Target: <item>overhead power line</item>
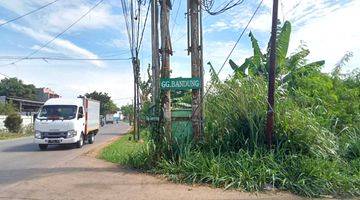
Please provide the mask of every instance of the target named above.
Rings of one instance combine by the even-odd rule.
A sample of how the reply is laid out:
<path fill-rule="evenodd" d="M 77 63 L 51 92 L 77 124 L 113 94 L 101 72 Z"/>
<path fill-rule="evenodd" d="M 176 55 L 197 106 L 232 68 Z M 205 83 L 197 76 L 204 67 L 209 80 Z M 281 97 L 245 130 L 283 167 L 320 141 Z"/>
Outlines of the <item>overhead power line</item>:
<path fill-rule="evenodd" d="M 105 0 L 100 0 L 86 12 L 81 16 L 77 19 L 65 29 L 59 33 L 50 40 L 44 44 L 39 48 L 28 54 L 28 55 L 13 62 L 8 64 L 0 65 L 0 67 L 12 65 L 26 59 L 31 58 L 29 57 L 37 53 L 42 49 L 46 47 L 50 44 L 55 40 L 66 32 L 80 21 L 86 16 L 101 3 Z"/>
<path fill-rule="evenodd" d="M 214 11 L 213 12 L 213 8 L 215 1 L 216 0 L 203 0 L 202 2 L 204 10 L 211 15 L 217 15 L 223 13 L 228 10 L 234 7 L 243 3 L 245 1 L 243 0 L 229 0 L 229 2 L 227 3 L 224 2 L 220 5 L 225 5 L 221 8 L 219 8 Z"/>
<path fill-rule="evenodd" d="M 82 61 L 97 61 L 95 60 L 104 61 L 116 61 L 125 60 L 129 60 L 132 58 L 70 58 L 52 57 L 28 57 L 30 58 L 25 58 L 22 60 L 62 60 L 66 61 L 67 60 L 71 61 L 72 60 L 77 61 L 75 60 Z M 16 60 L 24 57 L 0 57 L 0 60 Z"/>
<path fill-rule="evenodd" d="M 251 23 L 258 11 L 262 4 L 264 0 L 261 0 L 251 17 L 241 33 L 231 50 L 225 60 L 218 72 L 216 74 L 218 77 L 219 75 L 230 57 L 241 39 Z M 211 89 L 213 85 L 211 83 L 210 85 L 204 94 L 203 99 L 207 96 Z M 195 108 L 195 112 L 194 110 L 193 113 L 191 117 L 192 118 L 194 117 L 194 113 L 199 109 L 201 104 L 200 104 Z M 189 124 L 190 122 L 191 121 L 186 122 Z M 182 126 L 185 127 L 187 126 Z"/>
<path fill-rule="evenodd" d="M 248 28 L 250 24 L 254 18 L 262 4 L 264 0 L 261 0 L 248 22 L 238 38 L 228 55 L 225 60 L 218 72 L 217 75 L 219 75 L 227 62 L 235 49 L 240 41 L 244 34 Z M 207 92 L 208 93 L 209 89 L 205 94 L 205 96 Z"/>
<path fill-rule="evenodd" d="M 11 78 L 11 77 L 5 74 L 1 73 L 0 74 L 1 75 L 7 78 Z"/>
<path fill-rule="evenodd" d="M 137 47 L 137 48 L 139 52 L 142 44 L 142 42 L 146 26 L 149 12 L 151 3 L 151 0 L 148 5 L 148 6 L 145 19 L 141 33 L 141 36 L 140 41 Z"/>
<path fill-rule="evenodd" d="M 38 8 L 29 12 L 14 18 L 9 20 L 5 22 L 0 24 L 0 28 L 1 27 L 7 24 L 20 19 L 31 14 L 36 12 L 49 6 L 53 4 L 58 1 L 60 0 L 56 0 L 54 1 L 53 1 Z"/>

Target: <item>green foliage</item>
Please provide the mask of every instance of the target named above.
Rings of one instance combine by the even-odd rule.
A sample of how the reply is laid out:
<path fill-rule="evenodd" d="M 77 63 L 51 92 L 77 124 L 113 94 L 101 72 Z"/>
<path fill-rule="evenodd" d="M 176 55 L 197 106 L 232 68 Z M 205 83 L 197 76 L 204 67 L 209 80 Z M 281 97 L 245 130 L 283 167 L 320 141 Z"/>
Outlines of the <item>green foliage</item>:
<path fill-rule="evenodd" d="M 257 79 L 250 79 L 239 84 L 237 80 L 235 79 L 228 80 L 225 84 L 219 84 L 213 88 L 213 92 L 209 94 L 206 100 L 205 112 L 206 116 L 205 135 L 205 139 L 212 148 L 217 148 L 221 151 L 227 152 L 230 151 L 237 151 L 241 148 L 245 148 L 252 150 L 265 141 L 262 133 L 265 122 L 266 108 L 266 104 L 264 100 L 266 97 L 266 92 L 262 78 Z"/>
<path fill-rule="evenodd" d="M 36 100 L 36 89 L 34 85 L 30 84 L 29 85 L 25 84 L 20 80 L 16 78 L 4 78 L 6 79 L 2 79 L 0 83 L 0 96 L 3 96 L 16 97 L 34 100 Z"/>
<path fill-rule="evenodd" d="M 12 113 L 15 113 L 16 111 L 16 110 L 13 104 L 11 102 L 9 103 L 0 103 L 0 115 L 8 115 Z"/>
<path fill-rule="evenodd" d="M 24 120 L 22 120 L 20 115 L 16 113 L 12 113 L 8 115 L 4 121 L 4 125 L 10 132 L 17 133 L 20 131 L 22 122 Z"/>
<path fill-rule="evenodd" d="M 124 117 L 128 119 L 131 125 L 131 121 L 133 120 L 134 112 L 133 104 L 128 104 L 126 105 L 121 106 L 120 110 L 124 116 Z"/>
<path fill-rule="evenodd" d="M 149 96 L 152 90 L 151 84 L 152 80 L 151 71 L 151 66 L 149 63 L 147 70 L 147 76 L 149 78 L 145 81 L 139 81 L 139 86 L 141 93 L 140 97 L 141 101 L 141 102 L 145 103 L 146 102 L 150 102 L 150 100 Z"/>
<path fill-rule="evenodd" d="M 103 149 L 100 154 L 100 158 L 115 163 L 133 167 L 138 168 L 146 168 L 146 169 L 150 166 L 150 162 L 152 162 L 152 155 L 151 155 L 153 151 L 151 150 L 152 146 L 149 142 L 144 143 L 144 141 L 137 141 L 131 140 L 133 133 L 129 133 L 121 137 L 120 139 Z M 148 134 L 147 130 L 143 130 L 140 134 L 141 134 L 141 138 L 147 139 Z"/>
<path fill-rule="evenodd" d="M 306 58 L 310 52 L 303 44 L 294 54 L 288 55 L 288 50 L 291 28 L 290 22 L 286 22 L 279 29 L 277 36 L 277 51 L 278 65 L 276 77 L 275 130 L 273 149 L 269 151 L 265 144 L 265 136 L 264 129 L 267 111 L 267 66 L 269 52 L 262 53 L 257 41 L 253 34 L 249 34 L 254 52 L 253 56 L 246 59 L 242 65 L 238 65 L 230 59 L 229 63 L 235 74 L 224 81 L 220 80 L 209 61 L 212 87 L 205 100 L 205 131 L 204 140 L 195 145 L 193 143 L 178 145 L 164 138 L 158 138 L 156 133 L 150 134 L 150 139 L 147 143 L 149 148 L 143 148 L 130 163 L 137 167 L 146 168 L 152 167 L 150 171 L 166 175 L 169 179 L 180 182 L 193 183 L 206 183 L 217 187 L 230 188 L 238 188 L 248 191 L 260 191 L 269 186 L 282 190 L 286 190 L 306 197 L 320 197 L 327 194 L 336 197 L 360 196 L 360 71 L 355 71 L 348 75 L 341 74 L 341 67 L 331 74 L 322 73 L 321 68 L 325 65 L 324 61 L 308 62 Z M 348 58 L 344 58 L 342 62 L 347 62 Z"/>
<path fill-rule="evenodd" d="M 205 183 L 210 184 L 216 187 L 229 188 L 240 188 L 249 191 L 262 191 L 266 187 L 273 187 L 282 190 L 287 190 L 300 195 L 310 197 L 318 197 L 321 195 L 345 196 L 360 195 L 359 186 L 359 166 L 354 164 L 350 165 L 346 163 L 324 159 L 312 158 L 306 156 L 293 154 L 289 155 L 282 153 L 270 153 L 262 151 L 256 151 L 252 153 L 242 150 L 241 151 L 225 154 L 220 154 L 209 151 L 193 151 L 188 155 L 176 161 L 162 159 L 154 171 L 163 174 L 171 180 L 178 182 L 183 182 L 192 184 L 197 183 Z"/>
<path fill-rule="evenodd" d="M 282 27 L 279 34 L 278 33 L 277 40 L 276 50 L 277 60 L 277 68 L 278 74 L 282 74 L 286 73 L 287 69 L 285 68 L 287 67 L 286 64 L 287 57 L 289 44 L 291 32 L 291 26 L 290 22 L 286 21 Z"/>
<path fill-rule="evenodd" d="M 119 109 L 113 101 L 112 101 L 110 96 L 106 93 L 94 91 L 95 92 L 90 93 L 86 93 L 85 96 L 88 98 L 94 99 L 95 100 L 100 101 L 100 113 L 101 115 L 112 114 L 118 111 L 119 111 Z"/>
<path fill-rule="evenodd" d="M 353 160 L 360 159 L 360 127 L 355 127 L 357 128 L 348 128 L 344 130 L 340 133 L 339 140 L 340 151 L 339 151 L 341 156 L 348 160 Z"/>

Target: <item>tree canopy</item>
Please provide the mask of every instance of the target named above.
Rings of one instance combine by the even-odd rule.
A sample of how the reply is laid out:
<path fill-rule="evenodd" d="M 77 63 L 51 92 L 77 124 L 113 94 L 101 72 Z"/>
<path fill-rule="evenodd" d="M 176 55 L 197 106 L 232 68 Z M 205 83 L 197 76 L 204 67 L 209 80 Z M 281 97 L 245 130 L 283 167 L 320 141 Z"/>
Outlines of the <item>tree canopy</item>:
<path fill-rule="evenodd" d="M 110 96 L 106 93 L 94 91 L 94 92 L 85 94 L 86 97 L 89 98 L 100 101 L 100 114 L 104 115 L 107 114 L 112 114 L 120 110 L 112 100 Z"/>
<path fill-rule="evenodd" d="M 0 96 L 4 96 L 17 97 L 27 99 L 36 100 L 36 87 L 32 84 L 25 84 L 20 80 L 16 78 L 4 78 L 6 79 L 2 79 L 0 83 Z"/>

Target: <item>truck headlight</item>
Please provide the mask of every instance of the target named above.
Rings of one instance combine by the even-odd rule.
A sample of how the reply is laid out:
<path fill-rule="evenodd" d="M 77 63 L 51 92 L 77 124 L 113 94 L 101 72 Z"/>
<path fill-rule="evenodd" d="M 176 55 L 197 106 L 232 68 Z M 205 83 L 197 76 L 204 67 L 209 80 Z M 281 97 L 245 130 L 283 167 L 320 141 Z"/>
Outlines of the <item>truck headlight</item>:
<path fill-rule="evenodd" d="M 35 133 L 35 138 L 37 139 L 41 139 L 42 138 L 41 135 L 42 135 L 41 132 L 36 130 Z"/>
<path fill-rule="evenodd" d="M 67 137 L 70 137 L 68 138 L 73 137 L 77 135 L 77 132 L 74 130 L 71 130 L 67 132 Z"/>

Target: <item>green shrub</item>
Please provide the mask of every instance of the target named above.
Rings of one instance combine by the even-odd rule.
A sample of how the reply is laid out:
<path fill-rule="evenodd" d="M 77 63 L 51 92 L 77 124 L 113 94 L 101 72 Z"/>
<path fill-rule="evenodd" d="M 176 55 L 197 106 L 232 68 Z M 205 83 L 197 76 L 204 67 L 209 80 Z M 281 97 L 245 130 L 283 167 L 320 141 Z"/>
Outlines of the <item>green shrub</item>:
<path fill-rule="evenodd" d="M 346 196 L 360 195 L 359 186 L 359 168 L 355 169 L 349 163 L 317 158 L 312 158 L 301 155 L 287 155 L 283 153 L 269 153 L 261 151 L 256 151 L 252 153 L 242 150 L 236 153 L 224 154 L 218 154 L 210 152 L 194 151 L 190 154 L 177 161 L 163 159 L 159 162 L 155 172 L 163 174 L 171 180 L 178 182 L 191 183 L 205 183 L 210 184 L 216 187 L 229 188 L 239 188 L 248 191 L 261 191 L 270 186 L 282 190 L 287 190 L 300 195 L 310 197 L 320 197 L 321 195 Z"/>
<path fill-rule="evenodd" d="M 0 103 L 0 115 L 8 115 L 12 113 L 15 113 L 16 111 L 15 107 L 12 102 L 8 102 L 10 103 Z"/>
<path fill-rule="evenodd" d="M 240 82 L 236 79 L 231 79 L 224 83 L 220 83 L 216 85 L 206 99 L 205 110 L 206 119 L 205 132 L 205 139 L 206 145 L 219 151 L 224 152 L 236 152 L 240 149 L 244 149 L 253 150 L 257 147 L 262 147 L 264 144 L 264 136 L 263 131 L 266 118 L 266 98 L 265 81 L 261 78 L 256 78 L 254 79 L 248 79 Z"/>
<path fill-rule="evenodd" d="M 339 139 L 340 153 L 341 156 L 349 160 L 360 158 L 360 128 L 359 128 L 353 127 L 355 128 L 349 128 L 345 129 L 341 132 L 340 133 Z"/>
<path fill-rule="evenodd" d="M 7 129 L 11 132 L 18 133 L 20 131 L 22 122 L 24 120 L 22 120 L 20 115 L 16 113 L 11 113 L 13 114 L 9 114 L 4 121 L 4 124 Z"/>
<path fill-rule="evenodd" d="M 243 149 L 252 151 L 257 148 L 263 148 L 265 145 L 265 136 L 264 132 L 266 121 L 266 81 L 260 78 L 248 78 L 246 79 L 231 79 L 222 84 L 218 84 L 207 98 L 205 109 L 206 118 L 205 145 L 206 146 L 221 152 L 236 152 Z M 300 108 L 292 98 L 280 93 L 277 97 L 276 108 L 276 117 L 275 134 L 276 148 L 290 153 L 308 155 L 323 157 L 336 156 L 338 148 L 337 141 L 334 133 L 323 127 L 318 121 L 312 110 Z"/>
<path fill-rule="evenodd" d="M 316 117 L 310 109 L 300 108 L 292 99 L 284 98 L 277 105 L 275 130 L 277 143 L 277 148 L 292 154 L 299 154 L 320 157 L 324 158 L 337 156 L 338 146 L 336 137 L 334 133 L 325 128 L 318 122 Z"/>

